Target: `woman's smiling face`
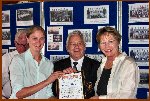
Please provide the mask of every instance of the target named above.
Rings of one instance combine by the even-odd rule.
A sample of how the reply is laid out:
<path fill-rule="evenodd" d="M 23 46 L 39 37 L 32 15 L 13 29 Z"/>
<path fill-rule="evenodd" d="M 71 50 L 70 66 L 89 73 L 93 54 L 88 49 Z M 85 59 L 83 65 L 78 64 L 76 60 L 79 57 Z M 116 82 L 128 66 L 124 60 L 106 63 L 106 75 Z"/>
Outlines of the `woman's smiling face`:
<path fill-rule="evenodd" d="M 28 44 L 29 42 L 29 46 L 31 50 L 31 51 L 38 52 L 40 52 L 44 45 L 45 39 L 44 33 L 42 31 L 38 30 L 37 30 L 28 37 L 30 38 L 27 38 Z"/>
<path fill-rule="evenodd" d="M 118 55 L 119 51 L 119 43 L 114 37 L 114 36 L 107 32 L 104 32 L 106 33 L 102 35 L 98 38 L 100 38 L 100 42 L 99 47 L 101 51 L 106 55 L 104 56 L 111 57 L 116 57 Z"/>

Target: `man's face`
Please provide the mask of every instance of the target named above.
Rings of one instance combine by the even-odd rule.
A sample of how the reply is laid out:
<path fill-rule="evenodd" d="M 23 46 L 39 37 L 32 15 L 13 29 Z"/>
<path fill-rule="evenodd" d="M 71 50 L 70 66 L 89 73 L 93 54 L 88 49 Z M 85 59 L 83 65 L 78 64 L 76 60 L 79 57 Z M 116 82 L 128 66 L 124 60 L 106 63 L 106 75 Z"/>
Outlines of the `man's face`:
<path fill-rule="evenodd" d="M 68 43 L 67 50 L 69 53 L 71 58 L 72 58 L 76 61 L 80 59 L 84 56 L 85 50 L 85 45 L 83 41 L 80 37 L 79 35 L 72 35 L 69 40 Z"/>
<path fill-rule="evenodd" d="M 23 33 L 21 34 L 20 34 L 17 41 L 15 41 L 15 45 L 18 52 L 18 53 L 22 53 L 26 51 L 28 47 L 26 36 L 26 35 L 27 34 Z"/>
<path fill-rule="evenodd" d="M 24 32 L 22 35 L 21 33 L 19 37 L 18 38 L 18 42 L 19 44 L 23 44 L 23 45 L 27 44 L 27 40 L 26 35 Z"/>

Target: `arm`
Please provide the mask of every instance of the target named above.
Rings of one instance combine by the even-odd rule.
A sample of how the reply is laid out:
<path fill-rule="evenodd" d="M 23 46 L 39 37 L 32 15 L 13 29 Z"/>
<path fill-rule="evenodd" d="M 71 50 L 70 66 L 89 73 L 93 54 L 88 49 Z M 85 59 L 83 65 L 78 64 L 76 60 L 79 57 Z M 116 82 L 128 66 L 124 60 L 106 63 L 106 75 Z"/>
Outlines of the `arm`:
<path fill-rule="evenodd" d="M 8 59 L 8 55 L 7 54 L 9 53 L 7 53 L 3 55 L 2 58 L 2 85 L 5 85 L 9 79 L 9 73 L 8 75 L 9 69 L 8 68 L 10 63 L 9 63 Z"/>
<path fill-rule="evenodd" d="M 59 93 L 58 88 L 58 80 L 55 80 L 52 84 L 52 91 L 54 96 L 58 98 L 58 91 Z M 54 72 L 58 70 L 60 71 L 59 66 L 60 68 L 60 64 L 62 66 L 60 63 L 56 62 L 54 64 Z"/>
<path fill-rule="evenodd" d="M 30 86 L 27 87 L 27 85 L 25 88 L 24 83 L 24 72 L 23 68 L 25 68 L 25 66 L 23 66 L 24 62 L 19 58 L 15 58 L 12 63 L 11 66 L 11 79 L 13 91 L 12 92 L 12 98 L 24 98 L 34 94 L 43 88 L 47 86 L 51 83 L 56 79 L 63 73 L 61 72 L 55 72 L 50 75 L 46 80 L 44 80 L 41 82 L 37 84 Z"/>
<path fill-rule="evenodd" d="M 48 78 L 48 79 L 45 80 L 35 85 L 29 87 L 25 87 L 21 89 L 21 90 L 16 93 L 17 98 L 24 98 L 29 96 L 37 92 L 43 88 L 47 86 L 53 82 L 61 75 L 63 75 L 63 73 L 59 71 L 57 72 L 55 72 L 51 74 Z"/>
<path fill-rule="evenodd" d="M 3 96 L 7 98 L 9 98 L 11 93 L 10 79 L 9 76 L 9 65 L 11 61 L 9 55 L 9 53 L 7 53 L 3 55 L 2 58 L 2 93 L 3 91 L 2 96 Z"/>
<path fill-rule="evenodd" d="M 118 81 L 119 81 L 116 87 L 116 91 L 112 91 L 111 93 L 107 94 L 107 96 L 102 96 L 98 97 L 101 99 L 105 98 L 103 99 L 107 98 L 106 99 L 112 98 L 117 99 L 130 99 L 128 98 L 132 99 L 135 98 L 136 93 L 138 84 L 139 82 L 139 69 L 136 64 L 133 60 L 129 59 L 130 60 L 124 61 L 124 63 L 120 66 L 122 67 L 119 72 L 120 72 L 120 74 L 116 76 L 119 76 Z M 116 86 L 112 86 L 113 88 Z M 112 82 L 114 82 L 113 80 Z"/>
<path fill-rule="evenodd" d="M 139 68 L 133 60 L 132 62 L 128 63 L 125 65 L 124 66 L 123 70 L 121 71 L 123 71 L 121 79 L 120 89 L 118 93 L 117 95 L 116 93 L 116 98 L 125 98 L 129 99 L 127 98 L 132 98 L 132 99 L 136 97 L 136 94 L 139 81 Z"/>

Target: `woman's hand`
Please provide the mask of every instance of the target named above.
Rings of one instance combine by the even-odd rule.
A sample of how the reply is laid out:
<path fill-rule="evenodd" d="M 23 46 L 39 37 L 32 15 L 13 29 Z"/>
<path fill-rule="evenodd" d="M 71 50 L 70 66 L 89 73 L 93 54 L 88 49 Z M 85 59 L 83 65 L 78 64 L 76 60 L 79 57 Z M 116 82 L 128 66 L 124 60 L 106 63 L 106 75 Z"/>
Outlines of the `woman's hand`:
<path fill-rule="evenodd" d="M 55 72 L 54 72 L 49 76 L 47 80 L 50 82 L 54 82 L 55 80 L 59 78 L 63 75 L 66 74 L 61 71 L 57 71 Z"/>

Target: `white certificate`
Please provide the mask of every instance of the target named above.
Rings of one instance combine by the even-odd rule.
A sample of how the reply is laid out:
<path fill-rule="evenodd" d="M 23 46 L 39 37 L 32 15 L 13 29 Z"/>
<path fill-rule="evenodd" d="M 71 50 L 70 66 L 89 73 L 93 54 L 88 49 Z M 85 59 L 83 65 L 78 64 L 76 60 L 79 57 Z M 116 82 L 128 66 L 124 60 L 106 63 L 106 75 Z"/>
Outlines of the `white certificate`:
<path fill-rule="evenodd" d="M 59 79 L 59 99 L 84 99 L 83 91 L 83 87 L 82 78 L 81 72 L 77 73 L 66 74 L 60 78 Z"/>

